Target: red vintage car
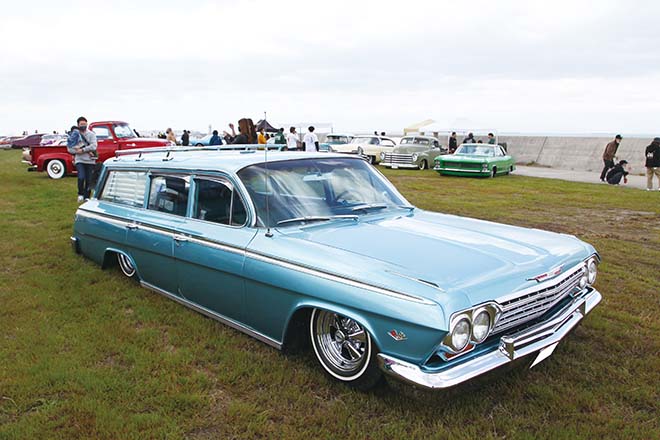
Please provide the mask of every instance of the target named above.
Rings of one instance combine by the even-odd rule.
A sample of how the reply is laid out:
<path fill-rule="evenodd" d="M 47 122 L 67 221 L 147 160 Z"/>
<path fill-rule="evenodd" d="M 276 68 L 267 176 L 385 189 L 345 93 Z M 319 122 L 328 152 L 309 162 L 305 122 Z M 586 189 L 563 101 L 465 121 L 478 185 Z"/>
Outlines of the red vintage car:
<path fill-rule="evenodd" d="M 97 138 L 97 151 L 99 156 L 98 163 L 102 162 L 115 155 L 115 151 L 128 149 L 171 146 L 171 142 L 163 139 L 147 138 L 138 137 L 125 121 L 102 121 L 89 124 L 89 129 L 93 130 Z M 49 146 L 31 145 L 29 152 L 25 154 L 22 162 L 30 165 L 27 171 L 46 171 L 49 177 L 55 179 L 61 178 L 68 174 L 76 174 L 72 155 L 68 153 L 66 146 Z"/>

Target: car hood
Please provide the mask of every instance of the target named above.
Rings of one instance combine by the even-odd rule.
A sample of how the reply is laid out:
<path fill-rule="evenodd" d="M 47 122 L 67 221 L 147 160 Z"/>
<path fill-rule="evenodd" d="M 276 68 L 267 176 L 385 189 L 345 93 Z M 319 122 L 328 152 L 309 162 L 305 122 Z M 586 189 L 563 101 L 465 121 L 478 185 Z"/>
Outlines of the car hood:
<path fill-rule="evenodd" d="M 353 274 L 357 277 L 409 292 L 442 303 L 451 298 L 458 308 L 488 301 L 537 284 L 528 280 L 560 265 L 567 269 L 581 262 L 596 251 L 591 246 L 572 236 L 461 217 L 416 210 L 408 215 L 371 215 L 354 222 L 345 222 L 297 228 L 285 234 L 289 240 L 306 242 L 313 246 L 316 258 L 312 257 L 320 269 L 338 273 Z M 324 247 L 332 250 L 333 259 L 323 259 Z"/>
<path fill-rule="evenodd" d="M 412 145 L 402 146 L 400 145 L 393 148 L 393 153 L 408 153 L 408 154 L 425 152 L 433 149 L 429 146 L 417 145 Z M 438 148 L 438 154 L 440 151 Z"/>
<path fill-rule="evenodd" d="M 484 156 L 457 155 L 445 155 L 441 157 L 443 162 L 447 162 L 458 163 L 458 162 L 465 163 L 485 163 L 489 161 L 494 159 L 494 157 Z"/>

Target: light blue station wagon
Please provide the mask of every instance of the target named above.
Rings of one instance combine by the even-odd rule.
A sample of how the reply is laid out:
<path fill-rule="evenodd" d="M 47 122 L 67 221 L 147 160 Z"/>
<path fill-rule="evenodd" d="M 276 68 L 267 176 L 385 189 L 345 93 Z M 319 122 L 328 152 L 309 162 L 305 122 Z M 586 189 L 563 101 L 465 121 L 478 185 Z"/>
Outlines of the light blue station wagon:
<path fill-rule="evenodd" d="M 117 264 L 125 276 L 135 278 L 144 286 L 279 349 L 293 349 L 309 343 L 323 370 L 338 380 L 363 390 L 375 385 L 385 373 L 421 387 L 444 389 L 526 356 L 535 364 L 549 356 L 557 345 L 602 299 L 594 287 L 599 257 L 594 248 L 572 236 L 425 211 L 411 206 L 387 179 L 360 157 L 329 153 L 243 151 L 173 148 L 165 149 L 131 150 L 105 162 L 95 196 L 77 209 L 71 240 L 74 250 L 106 267 Z"/>

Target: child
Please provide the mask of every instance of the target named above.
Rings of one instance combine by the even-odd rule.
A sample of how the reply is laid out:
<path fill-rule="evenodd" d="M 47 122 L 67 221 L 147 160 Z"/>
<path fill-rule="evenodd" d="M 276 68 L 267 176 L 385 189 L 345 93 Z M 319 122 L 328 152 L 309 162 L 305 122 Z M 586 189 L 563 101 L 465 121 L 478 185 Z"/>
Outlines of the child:
<path fill-rule="evenodd" d="M 79 130 L 77 126 L 72 126 L 68 135 L 67 140 L 67 149 L 68 149 L 70 153 L 81 141 L 81 136 Z"/>

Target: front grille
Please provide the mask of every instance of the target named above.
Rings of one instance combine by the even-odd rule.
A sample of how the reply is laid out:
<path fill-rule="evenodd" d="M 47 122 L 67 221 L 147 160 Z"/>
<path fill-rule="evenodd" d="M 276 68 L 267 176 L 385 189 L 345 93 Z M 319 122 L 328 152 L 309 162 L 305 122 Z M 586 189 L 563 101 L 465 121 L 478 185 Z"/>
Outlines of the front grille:
<path fill-rule="evenodd" d="M 398 164 L 413 164 L 412 155 L 410 154 L 387 153 L 386 152 L 383 162 L 387 163 Z"/>
<path fill-rule="evenodd" d="M 582 269 L 577 271 L 557 283 L 548 287 L 528 293 L 519 297 L 500 303 L 502 310 L 501 316 L 493 330 L 493 334 L 512 328 L 534 319 L 542 315 L 575 290 L 583 273 Z"/>
<path fill-rule="evenodd" d="M 457 163 L 453 164 L 449 163 L 448 165 L 452 165 L 456 168 L 467 169 L 480 169 L 482 168 L 482 164 L 476 163 Z"/>

